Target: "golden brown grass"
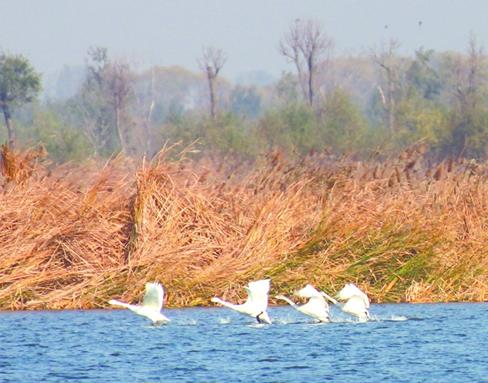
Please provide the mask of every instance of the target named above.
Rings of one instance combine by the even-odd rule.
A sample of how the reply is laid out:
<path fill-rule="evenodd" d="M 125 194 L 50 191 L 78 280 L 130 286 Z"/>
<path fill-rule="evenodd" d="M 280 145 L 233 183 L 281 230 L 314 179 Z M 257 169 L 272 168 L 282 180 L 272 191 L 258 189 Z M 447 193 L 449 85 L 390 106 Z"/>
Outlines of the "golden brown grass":
<path fill-rule="evenodd" d="M 316 154 L 300 160 L 286 160 L 277 152 L 252 164 L 241 164 L 230 159 L 188 159 L 183 151 L 176 160 L 168 160 L 169 149 L 152 161 L 135 164 L 127 159 L 116 158 L 103 165 L 95 164 L 54 166 L 44 163 L 42 150 L 14 154 L 4 147 L 0 185 L 0 309 L 82 308 L 102 307 L 113 297 L 133 301 L 138 299 L 146 281 L 159 280 L 167 287 L 169 306 L 206 305 L 214 293 L 230 299 L 242 299 L 242 286 L 250 279 L 272 277 L 272 292 L 289 292 L 309 282 L 332 293 L 346 282 L 356 282 L 376 301 L 413 301 L 486 300 L 488 292 L 488 184 L 484 165 L 465 161 L 447 161 L 433 167 L 427 165 L 418 148 L 411 148 L 395 159 L 362 162 Z"/>

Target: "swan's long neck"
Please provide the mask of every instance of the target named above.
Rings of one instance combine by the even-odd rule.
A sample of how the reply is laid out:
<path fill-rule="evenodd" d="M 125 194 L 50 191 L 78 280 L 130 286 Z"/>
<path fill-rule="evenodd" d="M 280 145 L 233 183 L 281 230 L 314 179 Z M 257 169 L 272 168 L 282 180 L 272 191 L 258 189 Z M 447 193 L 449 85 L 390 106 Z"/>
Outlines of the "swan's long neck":
<path fill-rule="evenodd" d="M 213 297 L 212 301 L 220 304 L 230 309 L 237 311 L 241 311 L 240 305 L 236 305 L 229 302 L 224 301 L 221 299 L 217 297 Z"/>
<path fill-rule="evenodd" d="M 280 296 L 282 295 L 275 297 L 278 299 L 284 300 L 285 301 L 294 308 L 298 310 L 299 306 L 293 302 L 293 301 L 288 298 L 284 296 Z"/>
<path fill-rule="evenodd" d="M 320 294 L 323 296 L 328 300 L 335 305 L 337 305 L 339 302 L 335 299 L 324 292 L 322 291 L 320 291 Z"/>
<path fill-rule="evenodd" d="M 109 301 L 109 304 L 116 306 L 123 307 L 131 310 L 134 311 L 138 306 L 126 303 L 113 299 Z"/>

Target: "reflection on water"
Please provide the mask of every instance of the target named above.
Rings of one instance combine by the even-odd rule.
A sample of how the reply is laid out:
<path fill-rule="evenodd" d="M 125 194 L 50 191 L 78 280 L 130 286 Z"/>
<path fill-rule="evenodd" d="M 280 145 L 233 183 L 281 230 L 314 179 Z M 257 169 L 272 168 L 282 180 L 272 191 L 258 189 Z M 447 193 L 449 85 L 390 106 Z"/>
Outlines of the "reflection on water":
<path fill-rule="evenodd" d="M 332 310 L 333 323 L 316 324 L 290 307 L 270 307 L 269 312 L 274 325 L 259 325 L 248 318 L 223 308 L 166 310 L 165 314 L 173 320 L 168 325 L 156 327 L 127 311 L 85 311 L 0 313 L 0 382 L 152 382 L 376 382 L 380 381 L 397 382 L 476 382 L 487 381 L 488 373 L 485 312 L 488 308 L 487 304 L 402 305 L 372 305 L 371 314 L 373 319 L 366 323 L 357 322 L 338 310 Z"/>

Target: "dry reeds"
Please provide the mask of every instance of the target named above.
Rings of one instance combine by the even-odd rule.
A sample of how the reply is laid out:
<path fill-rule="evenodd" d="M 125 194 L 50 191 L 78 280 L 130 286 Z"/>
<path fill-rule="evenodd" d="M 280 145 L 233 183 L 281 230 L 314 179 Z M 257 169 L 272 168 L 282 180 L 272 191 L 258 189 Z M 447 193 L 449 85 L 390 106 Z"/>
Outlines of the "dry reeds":
<path fill-rule="evenodd" d="M 136 300 L 147 280 L 160 280 L 167 288 L 169 306 L 208 304 L 210 296 L 218 292 L 231 299 L 240 299 L 242 285 L 253 278 L 272 277 L 275 291 L 288 292 L 310 282 L 331 292 L 339 289 L 344 282 L 356 282 L 376 301 L 412 301 L 485 300 L 487 295 L 488 263 L 487 227 L 488 223 L 488 187 L 485 165 L 451 160 L 433 167 L 426 165 L 421 153 L 409 150 L 396 159 L 361 162 L 315 154 L 297 161 L 287 160 L 278 152 L 251 164 L 240 164 L 229 159 L 168 159 L 166 151 L 152 161 L 137 165 L 118 157 L 101 167 L 96 164 L 68 165 L 50 168 L 33 157 L 12 153 L 3 147 L 2 183 L 0 189 L 0 309 L 77 308 L 103 307 L 111 297 Z"/>

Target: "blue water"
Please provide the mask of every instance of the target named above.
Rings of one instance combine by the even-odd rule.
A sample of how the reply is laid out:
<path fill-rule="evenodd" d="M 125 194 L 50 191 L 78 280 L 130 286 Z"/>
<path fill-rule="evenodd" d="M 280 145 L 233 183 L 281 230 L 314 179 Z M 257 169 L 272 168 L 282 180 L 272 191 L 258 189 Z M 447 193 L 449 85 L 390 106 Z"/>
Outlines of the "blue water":
<path fill-rule="evenodd" d="M 395 305 L 372 305 L 370 312 L 375 320 L 365 323 L 354 322 L 333 307 L 334 324 L 314 324 L 290 307 L 270 307 L 269 312 L 275 323 L 271 325 L 257 325 L 252 319 L 222 308 L 164 310 L 173 321 L 166 326 L 152 327 L 144 319 L 125 311 L 0 312 L 0 382 L 211 382 L 484 382 L 488 382 L 488 304 L 448 304 L 416 305 L 399 304 Z"/>

